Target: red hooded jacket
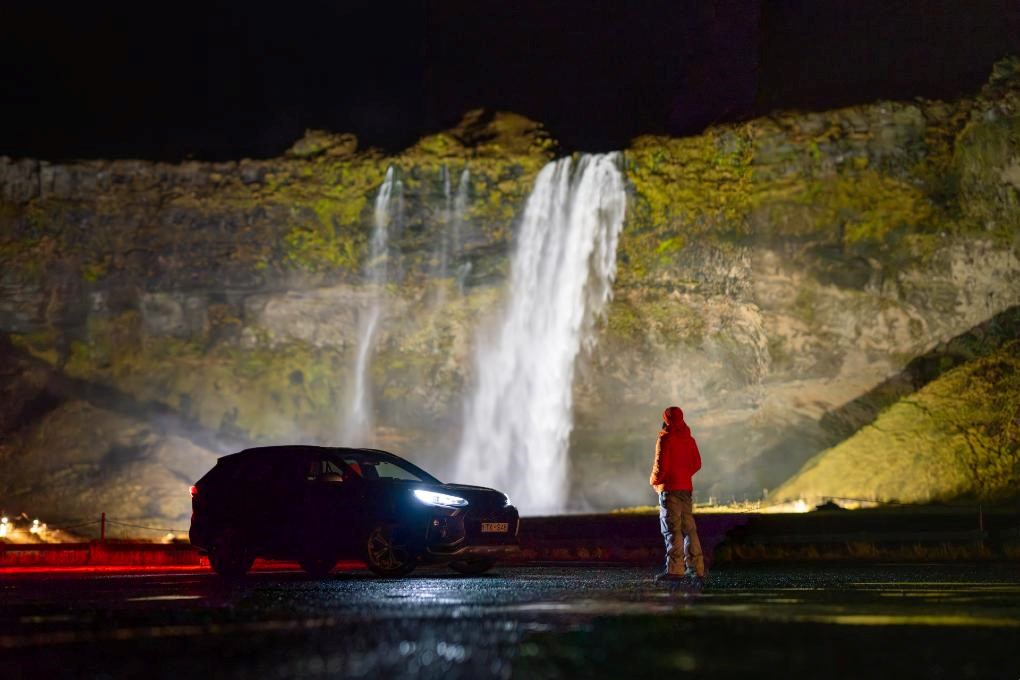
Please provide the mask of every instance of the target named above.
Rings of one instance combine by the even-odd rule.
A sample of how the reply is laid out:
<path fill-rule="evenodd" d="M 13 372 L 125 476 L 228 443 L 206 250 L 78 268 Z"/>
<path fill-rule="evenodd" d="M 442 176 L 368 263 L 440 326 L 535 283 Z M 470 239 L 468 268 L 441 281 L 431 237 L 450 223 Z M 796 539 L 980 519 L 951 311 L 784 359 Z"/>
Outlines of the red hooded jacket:
<path fill-rule="evenodd" d="M 693 490 L 692 476 L 701 468 L 701 458 L 696 442 L 692 436 L 689 428 L 683 420 L 683 412 L 679 407 L 673 406 L 666 409 L 663 414 L 664 428 L 660 431 L 656 445 L 655 457 L 650 478 L 650 485 L 657 491 Z"/>

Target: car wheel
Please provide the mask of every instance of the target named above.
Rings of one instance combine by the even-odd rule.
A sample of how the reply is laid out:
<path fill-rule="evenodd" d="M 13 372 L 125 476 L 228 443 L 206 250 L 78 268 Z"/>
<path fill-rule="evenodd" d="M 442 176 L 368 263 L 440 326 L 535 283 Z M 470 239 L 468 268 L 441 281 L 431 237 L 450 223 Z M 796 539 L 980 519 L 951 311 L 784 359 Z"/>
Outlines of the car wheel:
<path fill-rule="evenodd" d="M 330 574 L 336 564 L 336 559 L 330 558 L 306 558 L 299 561 L 299 564 L 304 571 L 314 578 L 323 578 Z"/>
<path fill-rule="evenodd" d="M 390 525 L 381 524 L 376 526 L 368 533 L 365 544 L 365 560 L 368 567 L 375 574 L 386 577 L 399 577 L 410 573 L 415 567 L 415 556 L 407 544 L 405 533 L 398 528 Z"/>
<path fill-rule="evenodd" d="M 449 564 L 450 568 L 461 574 L 468 575 L 478 575 L 486 572 L 493 568 L 494 562 L 488 559 L 476 559 L 472 560 L 456 561 Z"/>
<path fill-rule="evenodd" d="M 209 562 L 212 569 L 219 575 L 226 578 L 239 578 L 245 575 L 253 565 L 254 557 L 239 539 L 236 533 L 232 531 L 226 531 L 215 541 L 209 551 Z"/>

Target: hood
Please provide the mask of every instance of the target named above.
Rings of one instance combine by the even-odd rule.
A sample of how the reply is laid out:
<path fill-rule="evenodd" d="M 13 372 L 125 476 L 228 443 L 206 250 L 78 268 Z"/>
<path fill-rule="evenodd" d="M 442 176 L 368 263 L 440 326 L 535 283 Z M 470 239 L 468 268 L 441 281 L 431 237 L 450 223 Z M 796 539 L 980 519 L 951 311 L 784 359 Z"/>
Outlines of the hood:
<path fill-rule="evenodd" d="M 670 406 L 664 410 L 662 416 L 664 425 L 661 434 L 670 433 L 685 435 L 690 433 L 689 427 L 685 424 L 682 408 L 675 406 Z"/>

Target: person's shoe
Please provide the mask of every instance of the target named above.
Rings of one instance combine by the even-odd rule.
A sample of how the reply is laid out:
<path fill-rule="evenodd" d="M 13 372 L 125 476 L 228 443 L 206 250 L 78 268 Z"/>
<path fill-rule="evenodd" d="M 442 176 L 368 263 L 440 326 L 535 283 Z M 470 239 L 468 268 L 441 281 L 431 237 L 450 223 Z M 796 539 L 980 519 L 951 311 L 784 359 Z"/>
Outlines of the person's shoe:
<path fill-rule="evenodd" d="M 693 581 L 696 580 L 703 584 L 708 581 L 708 574 L 707 569 L 702 575 L 698 575 L 697 571 L 691 567 L 687 567 L 684 574 L 685 578 Z"/>
<path fill-rule="evenodd" d="M 654 580 L 656 582 L 675 582 L 685 580 L 685 575 L 681 574 L 675 574 L 664 570 L 664 571 L 655 575 Z"/>

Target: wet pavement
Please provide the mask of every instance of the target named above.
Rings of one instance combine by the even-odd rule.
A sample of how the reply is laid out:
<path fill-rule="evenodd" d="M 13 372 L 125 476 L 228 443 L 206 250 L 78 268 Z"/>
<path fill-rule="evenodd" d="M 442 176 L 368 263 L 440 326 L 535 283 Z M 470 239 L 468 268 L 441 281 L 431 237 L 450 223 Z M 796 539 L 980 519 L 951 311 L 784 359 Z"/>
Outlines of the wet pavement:
<path fill-rule="evenodd" d="M 339 573 L 319 582 L 296 572 L 260 572 L 233 586 L 204 571 L 102 573 L 0 572 L 0 676 L 7 678 L 232 677 L 259 678 L 315 677 L 534 678 L 601 677 L 819 677 L 1020 678 L 1020 569 L 1015 565 L 829 565 L 717 568 L 703 593 L 653 585 L 649 569 L 602 567 L 514 567 L 481 577 L 464 577 L 428 569 L 401 580 L 379 580 L 366 573 Z"/>

